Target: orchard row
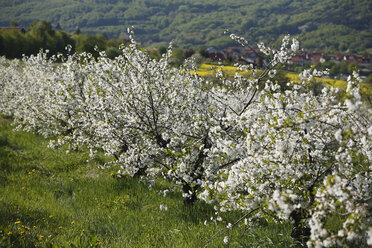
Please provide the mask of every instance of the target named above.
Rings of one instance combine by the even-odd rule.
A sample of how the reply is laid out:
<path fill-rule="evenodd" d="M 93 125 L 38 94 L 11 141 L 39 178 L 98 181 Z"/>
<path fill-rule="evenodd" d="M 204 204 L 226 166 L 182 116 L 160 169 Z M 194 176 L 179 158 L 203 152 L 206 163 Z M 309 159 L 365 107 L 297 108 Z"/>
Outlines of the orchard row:
<path fill-rule="evenodd" d="M 346 246 L 354 243 L 363 246 L 372 244 L 372 218 L 371 214 L 372 180 L 372 111 L 364 106 L 359 95 L 358 77 L 356 73 L 349 79 L 347 91 L 341 101 L 337 88 L 324 88 L 319 94 L 312 91 L 311 82 L 314 76 L 319 76 L 323 73 L 315 70 L 305 70 L 300 75 L 300 82 L 289 82 L 284 86 L 275 82 L 276 67 L 292 58 L 299 49 L 298 41 L 285 36 L 281 48 L 275 49 L 259 44 L 260 51 L 272 59 L 264 71 L 256 71 L 248 66 L 240 66 L 234 78 L 224 78 L 222 71 L 213 82 L 190 72 L 193 67 L 189 65 L 178 68 L 170 66 L 171 46 L 160 60 L 153 60 L 132 41 L 130 45 L 121 47 L 122 55 L 110 60 L 103 51 L 97 59 L 86 53 L 49 57 L 42 52 L 35 56 L 25 57 L 21 60 L 7 60 L 1 57 L 0 72 L 0 111 L 13 117 L 17 128 L 38 133 L 51 138 L 50 147 L 57 147 L 67 143 L 74 150 L 84 147 L 90 149 L 93 157 L 96 151 L 104 151 L 107 156 L 114 159 L 110 164 L 120 167 L 118 175 L 138 176 L 146 180 L 156 180 L 160 177 L 167 179 L 182 190 L 185 205 L 200 200 L 215 204 L 220 211 L 241 210 L 246 212 L 245 223 L 254 215 L 279 221 L 291 220 L 293 224 L 292 238 L 310 247 Z M 326 224 L 332 215 L 339 221 L 337 227 L 331 228 Z M 244 44 L 243 38 L 232 35 L 234 39 Z"/>

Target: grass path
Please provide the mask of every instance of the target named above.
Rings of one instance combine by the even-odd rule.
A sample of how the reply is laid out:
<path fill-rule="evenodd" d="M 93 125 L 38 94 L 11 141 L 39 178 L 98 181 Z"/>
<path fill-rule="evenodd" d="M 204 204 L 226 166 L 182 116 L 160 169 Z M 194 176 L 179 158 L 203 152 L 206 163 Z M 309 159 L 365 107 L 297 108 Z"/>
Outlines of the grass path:
<path fill-rule="evenodd" d="M 161 196 L 158 192 L 165 189 L 166 183 L 155 185 L 153 191 L 134 178 L 118 179 L 109 175 L 113 171 L 98 169 L 103 160 L 99 158 L 88 162 L 88 152 L 76 152 L 68 154 L 64 151 L 53 150 L 46 148 L 48 141 L 42 137 L 29 133 L 11 131 L 10 122 L 2 117 L 0 124 L 0 247 L 199 247 L 218 230 L 227 224 L 226 222 L 204 225 L 204 221 L 214 215 L 213 207 L 200 202 L 191 207 L 184 206 L 180 193 L 171 193 L 166 197 Z M 230 232 L 230 247 L 288 247 L 291 241 L 289 237 L 290 229 L 288 224 L 276 224 L 259 221 L 244 231 L 239 227 Z M 243 213 L 230 213 L 222 217 L 229 222 L 236 220 Z M 207 247 L 227 247 L 222 241 L 223 237 L 219 237 Z M 166 205 L 169 210 L 161 210 L 160 205 Z"/>

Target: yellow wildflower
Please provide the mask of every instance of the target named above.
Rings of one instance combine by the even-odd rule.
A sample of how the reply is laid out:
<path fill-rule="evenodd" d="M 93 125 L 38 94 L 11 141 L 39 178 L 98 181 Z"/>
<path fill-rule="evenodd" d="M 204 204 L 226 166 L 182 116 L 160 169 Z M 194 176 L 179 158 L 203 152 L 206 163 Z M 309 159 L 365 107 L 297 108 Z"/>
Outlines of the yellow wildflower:
<path fill-rule="evenodd" d="M 16 224 L 16 225 L 21 223 L 21 221 L 17 221 L 13 223 Z"/>
<path fill-rule="evenodd" d="M 9 232 L 6 234 L 11 235 L 12 235 L 12 232 Z"/>

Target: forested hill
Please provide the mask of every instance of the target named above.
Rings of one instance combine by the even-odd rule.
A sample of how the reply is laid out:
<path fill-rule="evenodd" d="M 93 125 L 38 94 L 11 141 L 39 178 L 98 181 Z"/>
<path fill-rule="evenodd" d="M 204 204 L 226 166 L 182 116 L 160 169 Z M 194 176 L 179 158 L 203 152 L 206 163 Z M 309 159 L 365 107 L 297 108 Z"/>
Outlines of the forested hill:
<path fill-rule="evenodd" d="M 226 29 L 245 37 L 252 43 L 258 41 L 275 42 L 280 35 L 288 33 L 299 36 L 303 47 L 313 48 L 325 51 L 343 51 L 358 52 L 372 50 L 372 0 L 221 0 L 74 0 L 0 0 L 0 26 L 8 26 L 10 19 L 19 22 L 20 26 L 26 27 L 33 21 L 45 20 L 49 21 L 56 27 L 72 32 L 79 26 L 82 32 L 101 33 L 105 32 L 109 37 L 116 37 L 125 35 L 127 26 L 135 26 L 136 39 L 146 45 L 165 44 L 172 40 L 176 41 L 177 45 L 185 47 L 211 46 L 222 47 L 232 44 L 231 40 L 222 32 Z"/>

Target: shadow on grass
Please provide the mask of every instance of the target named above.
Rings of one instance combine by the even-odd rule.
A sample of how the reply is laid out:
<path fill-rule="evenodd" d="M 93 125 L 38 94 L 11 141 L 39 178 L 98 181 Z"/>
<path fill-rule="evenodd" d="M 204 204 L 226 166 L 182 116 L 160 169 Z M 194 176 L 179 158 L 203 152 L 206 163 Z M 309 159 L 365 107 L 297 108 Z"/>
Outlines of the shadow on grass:
<path fill-rule="evenodd" d="M 31 227 L 36 226 L 39 228 L 46 228 L 57 227 L 58 224 L 52 219 L 45 221 L 47 217 L 51 214 L 45 211 L 35 210 L 31 210 L 24 208 L 26 207 L 21 207 L 15 204 L 4 202 L 0 202 L 0 226 L 8 226 L 13 225 L 16 221 L 20 221 L 23 225 Z"/>
<path fill-rule="evenodd" d="M 198 224 L 202 223 L 206 220 L 211 218 L 213 215 L 215 211 L 212 205 L 209 205 L 201 201 L 198 201 L 192 205 L 186 205 L 182 204 L 180 208 L 180 210 L 175 217 L 180 219 L 183 221 L 192 223 L 197 225 Z M 182 200 L 180 197 L 180 201 L 182 202 Z"/>
<path fill-rule="evenodd" d="M 191 205 L 187 205 L 183 204 L 183 200 L 181 192 L 173 191 L 168 193 L 164 199 L 169 204 L 176 205 L 177 209 L 174 211 L 173 218 L 179 219 L 181 221 L 192 223 L 197 225 L 201 223 L 205 220 L 210 218 L 215 212 L 212 205 L 208 204 L 199 200 Z M 119 194 L 125 192 L 129 194 L 131 198 L 134 197 L 133 201 L 137 203 L 134 208 L 141 208 L 141 204 L 142 202 L 141 197 L 147 196 L 148 197 L 153 198 L 154 201 L 159 201 L 159 205 L 161 203 L 163 196 L 157 193 L 170 188 L 164 180 L 161 184 L 156 184 L 153 189 L 149 189 L 148 186 L 143 183 L 139 182 L 138 178 L 124 177 L 126 178 L 114 179 L 112 186 L 115 191 Z M 147 198 L 142 200 L 148 200 Z"/>
<path fill-rule="evenodd" d="M 0 186 L 5 186 L 8 182 L 7 178 L 7 174 L 10 172 L 16 171 L 15 167 L 11 166 L 11 161 L 15 154 L 15 151 L 20 149 L 16 147 L 10 143 L 8 136 L 8 132 L 11 132 L 9 125 L 6 124 L 2 121 L 0 116 L 0 169 L 2 173 L 0 173 Z M 17 170 L 21 170 L 20 166 Z"/>

